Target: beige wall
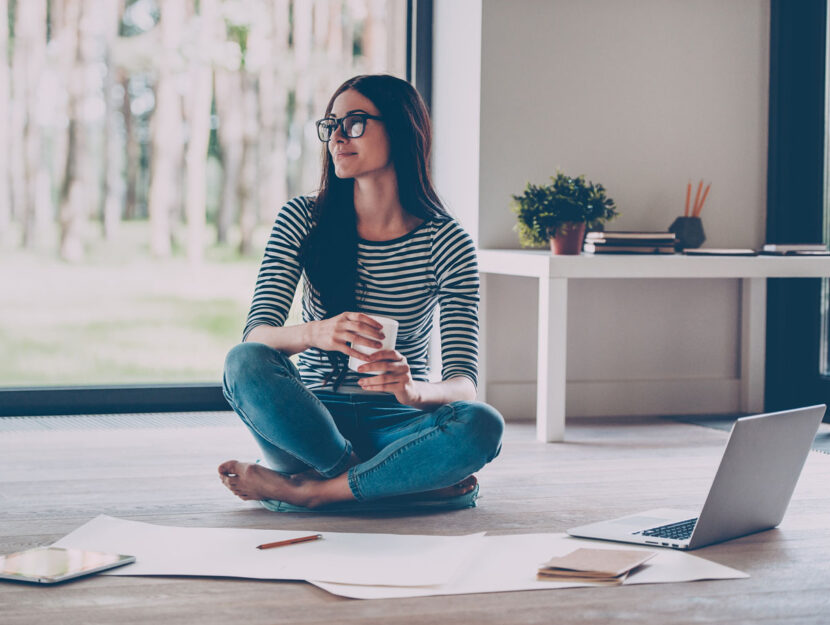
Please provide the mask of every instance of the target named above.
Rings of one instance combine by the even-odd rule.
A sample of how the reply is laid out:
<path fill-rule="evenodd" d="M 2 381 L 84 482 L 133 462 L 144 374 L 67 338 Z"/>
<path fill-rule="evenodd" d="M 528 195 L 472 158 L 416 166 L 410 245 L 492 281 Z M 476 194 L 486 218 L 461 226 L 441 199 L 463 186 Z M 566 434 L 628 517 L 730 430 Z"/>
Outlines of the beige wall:
<path fill-rule="evenodd" d="M 709 247 L 757 247 L 764 241 L 769 47 L 769 0 L 437 0 L 435 8 L 434 102 L 436 183 L 443 197 L 484 248 L 519 247 L 508 202 L 529 180 L 540 184 L 558 168 L 604 183 L 622 215 L 609 226 L 616 229 L 665 229 L 683 209 L 686 182 L 702 178 L 713 185 L 702 217 Z M 736 281 L 607 281 L 574 283 L 569 302 L 568 415 L 688 412 L 725 412 L 737 409 L 739 285 Z M 532 417 L 535 356 L 535 293 L 529 279 L 489 278 L 488 323 L 498 330 L 487 337 L 492 384 L 488 399 L 509 416 Z M 476 138 L 472 119 L 480 125 Z"/>
<path fill-rule="evenodd" d="M 504 209 L 511 193 L 518 193 L 527 181 L 543 182 L 557 167 L 604 183 L 622 213 L 612 226 L 621 229 L 663 229 L 683 210 L 686 182 L 703 178 L 713 184 L 703 216 L 708 244 L 714 247 L 752 247 L 763 243 L 766 178 L 769 16 L 767 0 L 521 0 L 487 0 L 483 3 L 481 105 L 482 138 L 480 159 L 481 175 L 481 243 L 483 247 L 517 247 L 512 215 Z"/>

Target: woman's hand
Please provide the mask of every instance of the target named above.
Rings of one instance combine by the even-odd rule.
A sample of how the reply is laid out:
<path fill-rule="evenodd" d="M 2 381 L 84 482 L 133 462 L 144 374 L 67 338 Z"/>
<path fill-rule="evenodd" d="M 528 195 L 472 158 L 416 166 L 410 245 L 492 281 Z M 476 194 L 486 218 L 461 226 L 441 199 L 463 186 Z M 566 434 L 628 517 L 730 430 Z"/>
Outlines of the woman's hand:
<path fill-rule="evenodd" d="M 354 349 L 354 345 L 361 345 L 373 349 L 382 348 L 382 343 L 378 340 L 385 337 L 381 331 L 382 325 L 364 313 L 350 312 L 345 312 L 332 318 L 308 323 L 309 333 L 308 347 L 314 347 L 327 351 L 338 351 L 350 356 L 354 356 L 362 360 L 367 359 L 366 355 Z"/>
<path fill-rule="evenodd" d="M 418 388 L 421 383 L 414 381 L 406 358 L 399 352 L 395 350 L 379 350 L 367 356 L 363 355 L 358 357 L 368 362 L 357 369 L 359 373 L 381 372 L 379 374 L 358 379 L 358 384 L 366 391 L 380 391 L 392 393 L 401 404 L 420 407 L 421 399 Z"/>

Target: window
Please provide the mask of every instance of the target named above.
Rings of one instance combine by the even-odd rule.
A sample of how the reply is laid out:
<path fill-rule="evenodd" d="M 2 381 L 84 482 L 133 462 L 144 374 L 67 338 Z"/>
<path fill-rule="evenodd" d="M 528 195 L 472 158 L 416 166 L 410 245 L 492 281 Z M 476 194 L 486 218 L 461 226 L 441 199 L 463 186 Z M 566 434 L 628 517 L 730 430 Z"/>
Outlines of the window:
<path fill-rule="evenodd" d="M 407 77 L 409 4 L 406 0 L 140 0 L 98 3 L 88 0 L 8 1 L 8 24 L 0 24 L 0 121 L 0 144 L 10 146 L 0 154 L 0 346 L 0 389 L 29 389 L 16 404 L 27 403 L 44 387 L 121 387 L 158 385 L 218 388 L 225 352 L 240 339 L 262 252 L 276 211 L 288 198 L 317 188 L 321 146 L 314 127 L 335 87 L 357 73 L 385 72 Z"/>
<path fill-rule="evenodd" d="M 809 0 L 797 3 L 773 0 L 771 4 L 769 164 L 768 179 L 767 241 L 775 243 L 828 243 L 824 218 L 827 213 L 827 126 L 828 110 L 826 65 L 827 43 L 827 0 Z M 818 279 L 769 279 L 768 284 L 766 380 L 765 399 L 766 410 L 778 410 L 830 401 L 830 376 L 827 367 L 827 316 L 827 286 Z"/>

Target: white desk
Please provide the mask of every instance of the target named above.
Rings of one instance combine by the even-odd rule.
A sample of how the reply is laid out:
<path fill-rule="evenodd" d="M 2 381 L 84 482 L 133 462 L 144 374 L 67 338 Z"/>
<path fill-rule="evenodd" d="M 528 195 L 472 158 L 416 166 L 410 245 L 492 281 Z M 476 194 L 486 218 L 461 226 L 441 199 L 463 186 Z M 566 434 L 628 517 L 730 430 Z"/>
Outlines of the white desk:
<path fill-rule="evenodd" d="M 479 250 L 478 255 L 480 273 L 538 278 L 539 293 L 538 316 L 537 407 L 537 439 L 548 442 L 564 440 L 566 385 L 567 302 L 569 278 L 715 278 L 742 279 L 742 296 L 740 334 L 741 356 L 740 403 L 744 412 L 762 412 L 764 400 L 765 325 L 766 321 L 766 279 L 785 277 L 830 277 L 830 257 L 716 256 L 711 257 L 638 255 L 554 256 L 548 250 Z M 485 354 L 480 373 L 480 387 L 486 390 L 487 378 L 487 359 Z M 486 349 L 486 315 L 482 315 L 481 346 Z"/>

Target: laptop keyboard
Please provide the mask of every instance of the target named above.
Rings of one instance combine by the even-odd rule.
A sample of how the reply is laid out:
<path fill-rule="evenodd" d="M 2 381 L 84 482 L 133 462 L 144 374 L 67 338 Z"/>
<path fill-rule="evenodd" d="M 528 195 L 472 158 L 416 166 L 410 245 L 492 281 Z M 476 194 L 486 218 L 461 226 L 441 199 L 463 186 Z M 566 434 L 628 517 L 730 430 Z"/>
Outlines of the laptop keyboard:
<path fill-rule="evenodd" d="M 685 540 L 690 537 L 697 521 L 697 518 L 687 520 L 652 528 L 636 533 L 646 536 L 673 539 L 674 540 Z"/>

